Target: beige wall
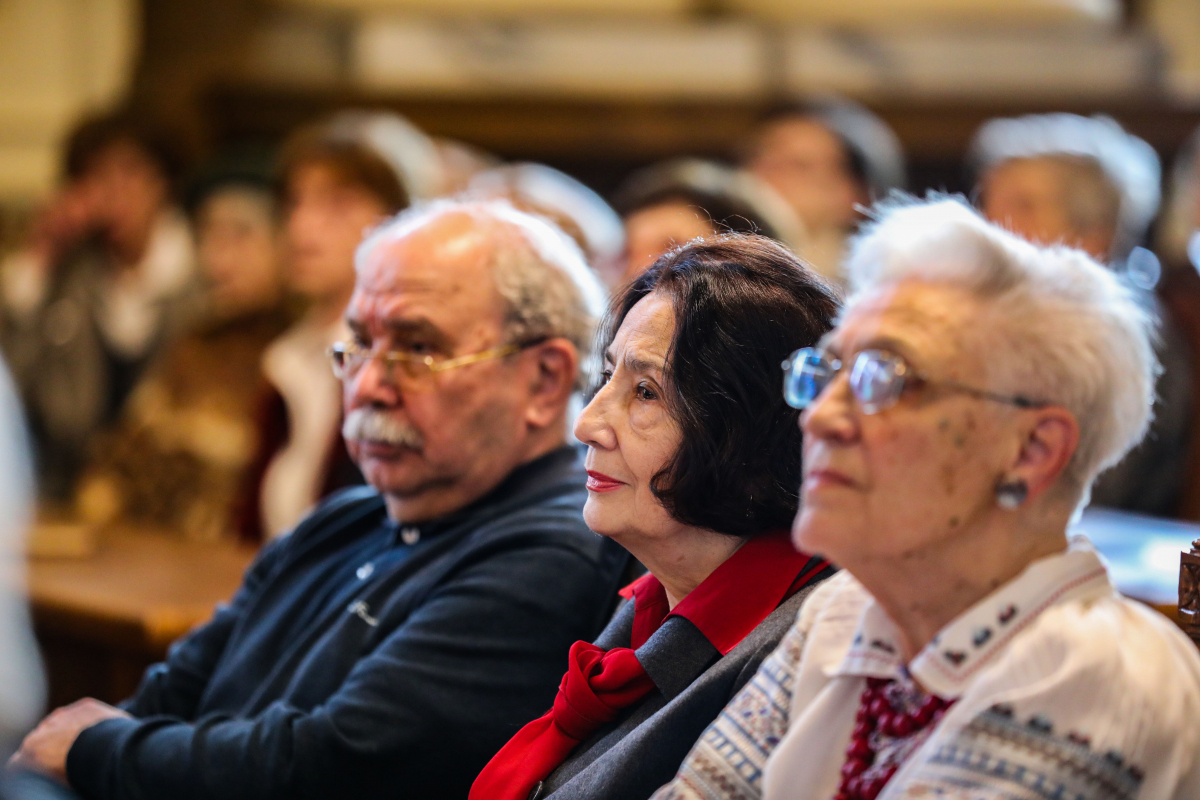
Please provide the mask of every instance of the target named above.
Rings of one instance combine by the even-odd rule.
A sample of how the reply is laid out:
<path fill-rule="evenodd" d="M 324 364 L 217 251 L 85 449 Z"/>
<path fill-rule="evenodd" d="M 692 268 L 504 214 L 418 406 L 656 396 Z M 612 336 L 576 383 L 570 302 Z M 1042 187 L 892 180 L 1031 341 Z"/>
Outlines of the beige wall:
<path fill-rule="evenodd" d="M 1166 70 L 1165 80 L 1168 91 L 1177 99 L 1194 104 L 1200 104 L 1200 0 L 1152 0 L 1149 7 L 1151 20 L 1155 26 L 1165 52 Z"/>
<path fill-rule="evenodd" d="M 71 124 L 82 114 L 118 102 L 128 85 L 137 41 L 138 5 L 136 0 L 3 0 L 0 4 L 0 204 L 28 204 L 51 190 L 58 170 L 58 145 Z"/>

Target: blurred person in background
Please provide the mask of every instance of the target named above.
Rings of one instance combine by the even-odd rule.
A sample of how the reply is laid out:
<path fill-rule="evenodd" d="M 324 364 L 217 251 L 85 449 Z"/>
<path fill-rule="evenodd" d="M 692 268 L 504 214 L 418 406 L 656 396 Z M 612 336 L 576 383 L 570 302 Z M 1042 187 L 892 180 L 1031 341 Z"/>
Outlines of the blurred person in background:
<path fill-rule="evenodd" d="M 472 180 L 478 175 L 500 165 L 500 160 L 491 154 L 464 142 L 444 137 L 431 137 L 439 160 L 440 181 L 437 196 L 444 197 L 455 195 L 467 190 Z"/>
<path fill-rule="evenodd" d="M 804 226 L 804 241 L 796 252 L 828 279 L 843 283 L 841 264 L 848 236 L 854 232 L 863 217 L 858 209 L 906 185 L 905 157 L 892 128 L 864 107 L 846 99 L 832 99 L 778 109 L 767 115 L 741 156 L 744 167 L 772 187 L 791 207 Z"/>
<path fill-rule="evenodd" d="M 355 284 L 354 252 L 366 233 L 389 217 L 407 207 L 416 192 L 436 191 L 436 151 L 430 141 L 403 119 L 391 114 L 350 111 L 296 132 L 283 146 L 278 171 L 286 256 L 285 285 L 307 305 L 302 316 L 264 351 L 262 366 L 271 389 L 262 412 L 260 448 L 243 488 L 238 527 L 242 538 L 256 542 L 285 533 L 322 497 L 341 487 L 362 483 L 362 477 L 348 455 L 341 433 L 340 387 L 328 369 L 326 348 L 348 336 L 342 316 Z"/>
<path fill-rule="evenodd" d="M 266 544 L 236 595 L 205 624 L 172 646 L 167 661 L 148 670 L 135 696 L 119 709 L 88 699 L 50 714 L 25 740 L 18 758 L 96 800 L 259 800 L 263 798 L 465 798 L 475 775 L 513 732 L 551 703 L 571 642 L 596 636 L 611 613 L 628 566 L 628 554 L 583 524 L 586 478 L 580 454 L 567 443 L 567 401 L 581 383 L 605 294 L 572 241 L 547 222 L 498 201 L 466 203 L 448 201 L 411 210 L 376 231 L 359 249 L 358 283 L 345 316 L 352 335 L 329 352 L 343 386 L 346 440 L 371 486 L 350 488 L 329 498 L 290 533 Z"/>
<path fill-rule="evenodd" d="M 574 178 L 547 165 L 535 163 L 518 163 L 493 167 L 474 176 L 466 188 L 468 195 L 506 198 L 519 208 L 544 216 L 574 239 L 605 286 L 611 290 L 622 284 L 624 236 L 621 221 L 614 210 L 595 192 Z"/>
<path fill-rule="evenodd" d="M 1168 188 L 1169 193 L 1157 234 L 1158 251 L 1164 262 L 1163 278 L 1158 288 L 1158 296 L 1172 319 L 1177 322 L 1189 342 L 1193 354 L 1200 354 L 1200 128 L 1179 149 L 1170 177 Z M 1193 424 L 1184 474 L 1185 480 L 1178 515 L 1185 520 L 1200 521 L 1200 425 Z M 1191 420 L 1200 419 L 1200 392 L 1193 384 Z M 1200 376 L 1200 366 L 1194 365 L 1193 382 Z"/>
<path fill-rule="evenodd" d="M 759 234 L 780 242 L 796 250 L 803 250 L 803 228 L 788 206 L 751 174 L 715 162 L 689 158 L 674 160 L 651 166 L 633 174 L 614 193 L 614 205 L 622 217 L 625 229 L 624 269 L 620 284 L 628 284 L 650 267 L 663 253 L 696 239 L 726 232 Z"/>
<path fill-rule="evenodd" d="M 93 460 L 85 470 L 76 501 L 77 514 L 88 522 L 106 522 L 116 519 L 202 541 L 235 535 L 235 506 L 252 460 L 260 448 L 258 414 L 268 388 L 260 366 L 265 348 L 288 327 L 282 301 L 282 245 L 268 169 L 234 162 L 212 168 L 190 195 L 199 270 L 210 302 L 200 325 L 171 344 L 153 364 L 130 397 L 117 427 L 99 438 Z"/>
<path fill-rule="evenodd" d="M 65 185 L 35 221 L 28 244 L 0 265 L 0 338 L 25 407 L 33 436 L 40 494 L 49 504 L 69 504 L 95 434 L 117 418 L 130 391 L 161 347 L 192 318 L 195 304 L 193 243 L 186 218 L 174 201 L 172 190 L 180 166 L 173 145 L 162 134 L 130 116 L 116 115 L 87 120 L 72 133 L 65 148 Z"/>
<path fill-rule="evenodd" d="M 1140 445 L 1117 467 L 1105 473 L 1092 489 L 1094 504 L 1160 516 L 1176 516 L 1181 505 L 1192 426 L 1195 366 L 1193 349 L 1171 313 L 1158 302 L 1153 290 L 1161 272 L 1155 255 L 1140 246 L 1159 208 L 1161 171 L 1157 155 L 1146 142 L 1125 132 L 1115 121 L 1106 117 L 1086 117 L 1070 114 L 1045 114 L 988 121 L 977 133 L 969 151 L 970 166 L 975 170 L 978 204 L 986 218 L 1041 246 L 1059 244 L 1081 249 L 1119 274 L 1136 290 L 1144 303 L 1162 319 L 1157 349 L 1163 371 L 1158 381 L 1153 427 Z"/>

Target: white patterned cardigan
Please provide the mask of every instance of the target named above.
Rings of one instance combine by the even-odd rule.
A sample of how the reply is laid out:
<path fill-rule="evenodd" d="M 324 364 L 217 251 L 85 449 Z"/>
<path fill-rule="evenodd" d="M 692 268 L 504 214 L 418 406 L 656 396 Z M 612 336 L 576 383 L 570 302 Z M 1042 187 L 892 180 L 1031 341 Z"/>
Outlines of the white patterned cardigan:
<path fill-rule="evenodd" d="M 917 681 L 929 691 L 957 702 L 920 743 L 878 797 L 886 800 L 1200 800 L 1200 656 L 1189 640 L 1164 617 L 1114 592 L 1103 563 L 1085 540 L 1075 539 L 1067 552 L 1041 560 L 957 618 L 907 665 L 900 659 L 897 630 L 861 585 L 844 571 L 817 588 L 801 608 L 796 626 L 694 746 L 674 781 L 655 793 L 655 800 L 832 800 L 862 691 L 868 676 Z"/>

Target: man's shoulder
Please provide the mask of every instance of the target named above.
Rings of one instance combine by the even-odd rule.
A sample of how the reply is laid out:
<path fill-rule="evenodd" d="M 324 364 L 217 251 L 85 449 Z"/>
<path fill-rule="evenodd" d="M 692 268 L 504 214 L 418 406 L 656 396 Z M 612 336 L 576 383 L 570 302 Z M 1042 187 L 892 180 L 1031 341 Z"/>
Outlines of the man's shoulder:
<path fill-rule="evenodd" d="M 468 538 L 473 546 L 484 548 L 496 547 L 511 548 L 562 548 L 572 550 L 590 558 L 598 558 L 606 547 L 607 540 L 591 531 L 583 520 L 582 511 L 587 491 L 581 486 L 575 487 L 563 482 L 531 495 L 514 497 L 511 502 L 504 503 L 492 513 L 480 519 Z"/>
<path fill-rule="evenodd" d="M 384 499 L 378 491 L 370 486 L 354 486 L 331 493 L 325 498 L 282 539 L 291 548 L 318 540 L 337 533 L 342 533 L 351 528 L 361 528 L 365 531 L 373 529 L 380 523 L 386 514 Z"/>

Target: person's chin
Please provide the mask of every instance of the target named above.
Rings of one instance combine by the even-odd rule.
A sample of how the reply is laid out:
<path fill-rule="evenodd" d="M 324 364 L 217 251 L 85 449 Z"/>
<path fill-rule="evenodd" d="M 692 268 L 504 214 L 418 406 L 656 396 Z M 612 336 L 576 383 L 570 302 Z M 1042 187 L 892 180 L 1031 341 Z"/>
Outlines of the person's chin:
<path fill-rule="evenodd" d="M 836 536 L 837 521 L 834 515 L 818 507 L 805 505 L 801 507 L 792 525 L 791 536 L 793 544 L 797 549 L 809 553 L 820 553 L 827 556 L 830 548 L 835 542 L 830 539 Z"/>
<path fill-rule="evenodd" d="M 589 497 L 585 504 L 583 511 L 583 518 L 588 527 L 596 534 L 609 537 L 618 530 L 616 509 L 608 506 L 609 495 L 589 493 Z"/>

